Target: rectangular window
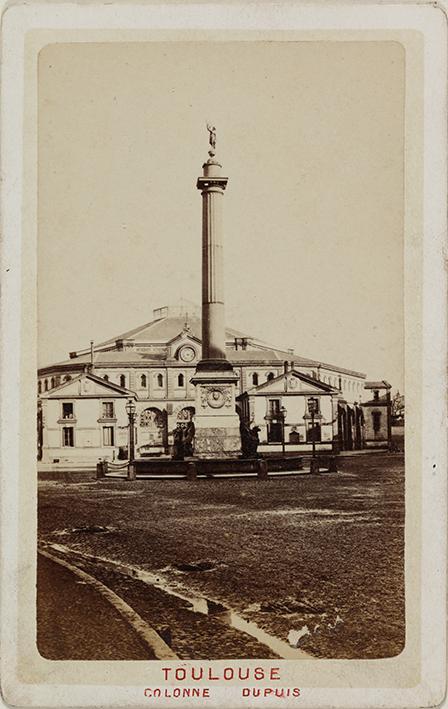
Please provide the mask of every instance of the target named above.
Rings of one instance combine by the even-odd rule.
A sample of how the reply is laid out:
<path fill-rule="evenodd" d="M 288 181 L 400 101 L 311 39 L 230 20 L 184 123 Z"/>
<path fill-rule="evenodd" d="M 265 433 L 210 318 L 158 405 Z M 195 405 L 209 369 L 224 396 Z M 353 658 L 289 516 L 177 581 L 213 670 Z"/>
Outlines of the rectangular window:
<path fill-rule="evenodd" d="M 307 428 L 307 442 L 316 442 L 321 441 L 321 428 L 320 423 L 315 422 L 313 427 L 310 421 Z"/>
<path fill-rule="evenodd" d="M 268 426 L 268 431 L 267 429 L 268 437 L 268 443 L 282 443 L 282 435 L 283 433 L 282 428 L 282 424 L 279 422 L 271 422 Z"/>
<path fill-rule="evenodd" d="M 372 412 L 372 417 L 373 429 L 375 433 L 379 432 L 381 428 L 381 412 L 377 411 L 373 411 L 375 412 Z"/>
<path fill-rule="evenodd" d="M 106 426 L 104 427 L 103 428 L 103 445 L 106 446 L 114 446 L 114 428 L 111 426 Z"/>
<path fill-rule="evenodd" d="M 74 418 L 74 416 L 73 403 L 66 402 L 62 402 L 62 418 L 65 419 L 70 419 Z"/>
<path fill-rule="evenodd" d="M 268 410 L 270 416 L 276 416 L 280 415 L 280 400 L 278 399 L 270 399 L 268 404 L 269 408 Z"/>
<path fill-rule="evenodd" d="M 102 405 L 102 418 L 114 418 L 114 403 L 112 402 L 103 402 Z"/>
<path fill-rule="evenodd" d="M 309 397 L 307 400 L 307 404 L 306 413 L 311 416 L 311 410 L 309 409 L 314 409 L 314 415 L 316 416 L 320 414 L 320 398 L 318 397 Z M 311 402 L 309 401 L 312 400 Z"/>
<path fill-rule="evenodd" d="M 70 426 L 71 427 L 63 427 L 62 431 L 63 437 L 63 446 L 66 447 L 74 447 L 74 428 Z"/>

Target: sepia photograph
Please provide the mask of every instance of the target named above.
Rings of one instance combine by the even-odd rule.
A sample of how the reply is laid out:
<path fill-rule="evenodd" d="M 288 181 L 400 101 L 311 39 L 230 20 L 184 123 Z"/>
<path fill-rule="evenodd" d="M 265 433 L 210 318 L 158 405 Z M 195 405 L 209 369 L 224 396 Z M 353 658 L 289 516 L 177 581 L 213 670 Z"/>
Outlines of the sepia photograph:
<path fill-rule="evenodd" d="M 42 49 L 39 56 L 38 419 L 39 521 L 37 627 L 38 651 L 48 659 L 69 659 L 382 658 L 400 654 L 405 642 L 404 589 L 403 199 L 404 51 L 398 42 L 154 42 L 129 44 L 53 44 Z M 135 610 L 155 642 L 142 639 L 122 608 Z M 116 593 L 118 608 L 104 593 Z"/>
<path fill-rule="evenodd" d="M 2 588 L 1 675 L 3 699 L 12 706 L 152 706 L 269 707 L 418 709 L 442 702 L 446 677 L 446 313 L 444 258 L 446 231 L 446 27 L 442 10 L 432 6 L 321 5 L 217 4 L 75 6 L 61 2 L 10 7 L 4 14 L 2 60 L 2 397 Z"/>

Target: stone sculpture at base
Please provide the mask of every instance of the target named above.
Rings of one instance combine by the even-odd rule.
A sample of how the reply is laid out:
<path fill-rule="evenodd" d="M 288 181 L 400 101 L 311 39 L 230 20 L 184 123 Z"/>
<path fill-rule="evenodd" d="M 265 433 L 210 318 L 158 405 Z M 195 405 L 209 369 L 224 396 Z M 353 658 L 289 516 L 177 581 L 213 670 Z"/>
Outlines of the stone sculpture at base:
<path fill-rule="evenodd" d="M 254 458 L 258 458 L 258 453 L 257 451 L 259 443 L 259 433 L 260 429 L 257 425 L 251 429 L 247 423 L 241 420 L 240 427 L 241 444 L 242 452 L 242 457 L 251 459 Z"/>

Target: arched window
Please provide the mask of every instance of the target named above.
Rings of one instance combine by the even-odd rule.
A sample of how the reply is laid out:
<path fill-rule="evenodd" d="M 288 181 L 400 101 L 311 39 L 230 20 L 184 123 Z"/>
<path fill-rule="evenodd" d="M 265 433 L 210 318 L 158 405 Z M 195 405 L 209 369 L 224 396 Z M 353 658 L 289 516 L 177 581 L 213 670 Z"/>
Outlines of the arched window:
<path fill-rule="evenodd" d="M 51 388 L 54 388 L 55 386 L 55 379 L 53 376 L 51 379 Z"/>
<path fill-rule="evenodd" d="M 252 384 L 255 386 L 257 386 L 259 382 L 258 373 L 253 373 L 252 378 Z"/>
<path fill-rule="evenodd" d="M 44 384 L 44 390 L 47 391 L 48 391 L 48 381 L 49 380 L 45 379 Z"/>
<path fill-rule="evenodd" d="M 163 375 L 159 373 L 157 376 L 157 384 L 159 387 L 163 387 Z"/>
<path fill-rule="evenodd" d="M 103 378 L 105 381 L 109 381 L 109 377 L 106 373 L 103 377 Z"/>
<path fill-rule="evenodd" d="M 273 372 L 269 372 L 266 377 L 267 381 L 270 381 L 274 379 L 274 374 Z"/>
<path fill-rule="evenodd" d="M 42 390 L 41 380 L 40 382 L 39 380 L 38 385 L 38 393 L 40 394 Z"/>
<path fill-rule="evenodd" d="M 184 374 L 180 373 L 178 376 L 178 387 L 184 387 L 185 381 Z"/>
<path fill-rule="evenodd" d="M 126 384 L 126 379 L 124 374 L 120 375 L 120 386 L 124 388 L 125 388 Z"/>
<path fill-rule="evenodd" d="M 141 386 L 142 388 L 146 388 L 147 384 L 147 378 L 145 374 L 142 374 L 141 377 Z"/>

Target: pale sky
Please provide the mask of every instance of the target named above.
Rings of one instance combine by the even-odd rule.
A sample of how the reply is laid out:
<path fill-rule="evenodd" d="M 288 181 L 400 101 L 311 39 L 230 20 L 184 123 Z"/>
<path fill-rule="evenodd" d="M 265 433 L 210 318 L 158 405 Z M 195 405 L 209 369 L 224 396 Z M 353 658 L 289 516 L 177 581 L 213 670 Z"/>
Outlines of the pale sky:
<path fill-rule="evenodd" d="M 227 324 L 280 347 L 294 347 L 295 353 L 366 373 L 369 379 L 388 379 L 394 388 L 403 389 L 403 208 L 404 54 L 400 44 L 392 42 L 153 42 L 49 45 L 41 52 L 39 64 L 39 366 L 67 358 L 69 352 L 103 340 L 151 320 L 153 308 L 176 303 L 181 297 L 201 303 L 201 197 L 195 186 L 208 150 L 207 119 L 217 127 L 217 153 L 229 182 L 224 198 L 225 277 Z"/>

